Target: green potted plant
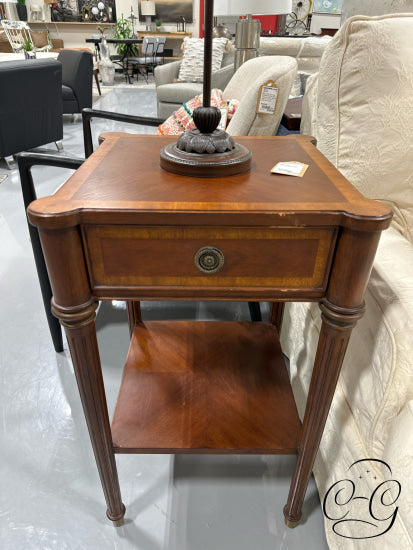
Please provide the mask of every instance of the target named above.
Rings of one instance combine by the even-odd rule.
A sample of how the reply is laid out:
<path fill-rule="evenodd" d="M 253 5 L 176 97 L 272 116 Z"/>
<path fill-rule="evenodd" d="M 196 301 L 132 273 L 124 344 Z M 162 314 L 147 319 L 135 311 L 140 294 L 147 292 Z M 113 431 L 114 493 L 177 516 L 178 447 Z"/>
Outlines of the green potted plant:
<path fill-rule="evenodd" d="M 124 18 L 123 13 L 120 19 L 117 20 L 113 38 L 126 39 L 131 38 L 131 33 L 130 24 L 128 20 Z M 129 52 L 131 51 L 126 44 L 116 44 L 116 49 L 119 55 L 123 57 Z M 138 51 L 135 45 L 133 45 L 132 48 L 133 55 L 138 55 Z"/>
<path fill-rule="evenodd" d="M 163 22 L 161 19 L 156 19 L 155 22 L 156 27 L 157 31 L 160 31 L 161 27 L 161 26 Z"/>
<path fill-rule="evenodd" d="M 35 53 L 33 45 L 30 39 L 31 38 L 27 38 L 23 44 L 22 47 L 24 51 L 25 57 L 27 59 L 32 59 L 36 58 L 36 53 Z"/>
<path fill-rule="evenodd" d="M 22 47 L 25 51 L 33 51 L 33 45 L 30 39 L 31 38 L 27 38 L 23 44 Z"/>
<path fill-rule="evenodd" d="M 27 21 L 27 6 L 25 5 L 25 1 L 27 0 L 17 0 L 17 4 L 16 7 L 19 18 L 22 21 Z"/>

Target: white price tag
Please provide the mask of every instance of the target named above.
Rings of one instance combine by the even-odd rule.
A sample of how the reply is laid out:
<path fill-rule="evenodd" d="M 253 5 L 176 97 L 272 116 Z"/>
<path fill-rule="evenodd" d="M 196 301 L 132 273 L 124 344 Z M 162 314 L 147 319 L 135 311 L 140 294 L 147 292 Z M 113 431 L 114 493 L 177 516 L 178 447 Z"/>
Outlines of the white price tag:
<path fill-rule="evenodd" d="M 222 107 L 220 107 L 221 117 L 220 121 L 217 127 L 218 130 L 226 130 L 228 111 L 228 106 L 226 105 Z"/>
<path fill-rule="evenodd" d="M 271 169 L 271 173 L 289 175 L 291 176 L 302 177 L 306 171 L 308 167 L 306 164 L 294 161 L 288 162 L 279 162 Z"/>
<path fill-rule="evenodd" d="M 259 114 L 266 114 L 273 115 L 275 112 L 279 93 L 279 89 L 274 81 L 270 80 L 261 86 L 258 96 L 257 107 L 256 112 Z"/>

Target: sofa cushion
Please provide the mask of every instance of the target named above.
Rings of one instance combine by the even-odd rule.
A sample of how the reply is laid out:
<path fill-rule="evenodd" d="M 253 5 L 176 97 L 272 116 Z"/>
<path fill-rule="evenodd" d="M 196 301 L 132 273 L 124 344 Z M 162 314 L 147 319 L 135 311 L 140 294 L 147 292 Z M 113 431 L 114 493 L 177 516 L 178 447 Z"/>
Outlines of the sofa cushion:
<path fill-rule="evenodd" d="M 369 18 L 358 16 L 349 19 L 326 48 L 320 66 L 318 89 L 318 108 L 317 119 L 323 122 L 317 125 L 318 147 L 328 158 L 365 196 L 387 202 L 394 211 L 394 224 L 404 236 L 413 242 L 413 116 L 412 101 L 413 79 L 413 51 L 411 41 L 413 34 L 413 13 Z"/>
<path fill-rule="evenodd" d="M 197 38 L 190 38 L 186 37 L 184 40 L 184 54 L 182 62 L 180 66 L 178 78 L 178 82 L 203 82 L 204 48 L 204 40 Z M 212 57 L 212 72 L 216 71 L 220 69 L 223 57 L 228 41 L 226 38 L 213 38 Z"/>
<path fill-rule="evenodd" d="M 37 48 L 42 48 L 48 45 L 49 44 L 48 33 L 47 31 L 32 31 L 31 29 L 31 34 L 33 43 L 36 49 Z"/>
<path fill-rule="evenodd" d="M 364 439 L 369 456 L 381 456 L 390 430 L 390 420 L 397 415 L 405 402 L 413 398 L 413 371 L 412 367 L 413 347 L 413 246 L 392 226 L 382 233 L 366 295 L 366 313 L 353 332 L 341 376 L 342 387 Z"/>
<path fill-rule="evenodd" d="M 392 421 L 389 435 L 386 445 L 383 457 L 386 462 L 391 465 L 394 478 L 401 481 L 401 493 L 399 498 L 396 503 L 399 508 L 398 514 L 401 516 L 407 532 L 413 534 L 413 400 L 410 400 L 401 411 Z M 394 483 L 391 488 L 391 493 L 394 500 L 397 496 L 397 488 Z"/>
<path fill-rule="evenodd" d="M 51 38 L 52 48 L 50 51 L 59 53 L 64 47 L 64 41 L 61 39 Z"/>
<path fill-rule="evenodd" d="M 278 55 L 298 57 L 316 57 L 321 58 L 325 49 L 331 38 L 330 36 L 325 36 L 321 37 L 296 38 L 288 37 L 260 37 L 259 55 Z"/>
<path fill-rule="evenodd" d="M 332 37 L 328 36 L 321 37 L 296 38 L 286 37 L 260 37 L 259 56 L 275 55 L 296 57 L 299 71 L 303 71 L 307 73 L 313 73 L 318 71 L 321 58 L 326 47 Z"/>
<path fill-rule="evenodd" d="M 202 83 L 189 83 L 182 82 L 178 83 L 165 84 L 157 87 L 157 98 L 158 102 L 169 103 L 178 103 L 180 106 L 184 101 L 188 101 L 189 99 L 202 92 Z"/>

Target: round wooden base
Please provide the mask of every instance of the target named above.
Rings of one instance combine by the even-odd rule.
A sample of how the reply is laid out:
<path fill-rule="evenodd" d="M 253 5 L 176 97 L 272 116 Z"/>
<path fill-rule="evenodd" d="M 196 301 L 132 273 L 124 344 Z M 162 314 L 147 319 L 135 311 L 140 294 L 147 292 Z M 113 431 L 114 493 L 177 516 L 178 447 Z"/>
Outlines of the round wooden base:
<path fill-rule="evenodd" d="M 222 153 L 205 154 L 190 153 L 177 149 L 175 142 L 161 149 L 160 156 L 160 166 L 167 171 L 187 176 L 198 177 L 223 177 L 249 171 L 251 162 L 251 153 L 247 148 L 242 145 L 236 144 L 233 150 Z"/>

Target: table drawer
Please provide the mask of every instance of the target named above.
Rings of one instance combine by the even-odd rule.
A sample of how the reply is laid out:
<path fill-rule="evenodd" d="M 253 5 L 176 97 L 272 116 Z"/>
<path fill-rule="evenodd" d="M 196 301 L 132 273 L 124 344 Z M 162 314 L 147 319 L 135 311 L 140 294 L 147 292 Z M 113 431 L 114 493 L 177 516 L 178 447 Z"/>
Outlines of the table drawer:
<path fill-rule="evenodd" d="M 335 239 L 334 229 L 308 228 L 204 228 L 109 226 L 87 226 L 83 228 L 90 276 L 93 288 L 118 286 L 137 287 L 147 286 L 154 287 L 176 286 L 197 287 L 260 287 L 283 288 L 325 288 Z M 219 250 L 210 254 L 208 250 L 202 254 L 206 246 Z"/>

